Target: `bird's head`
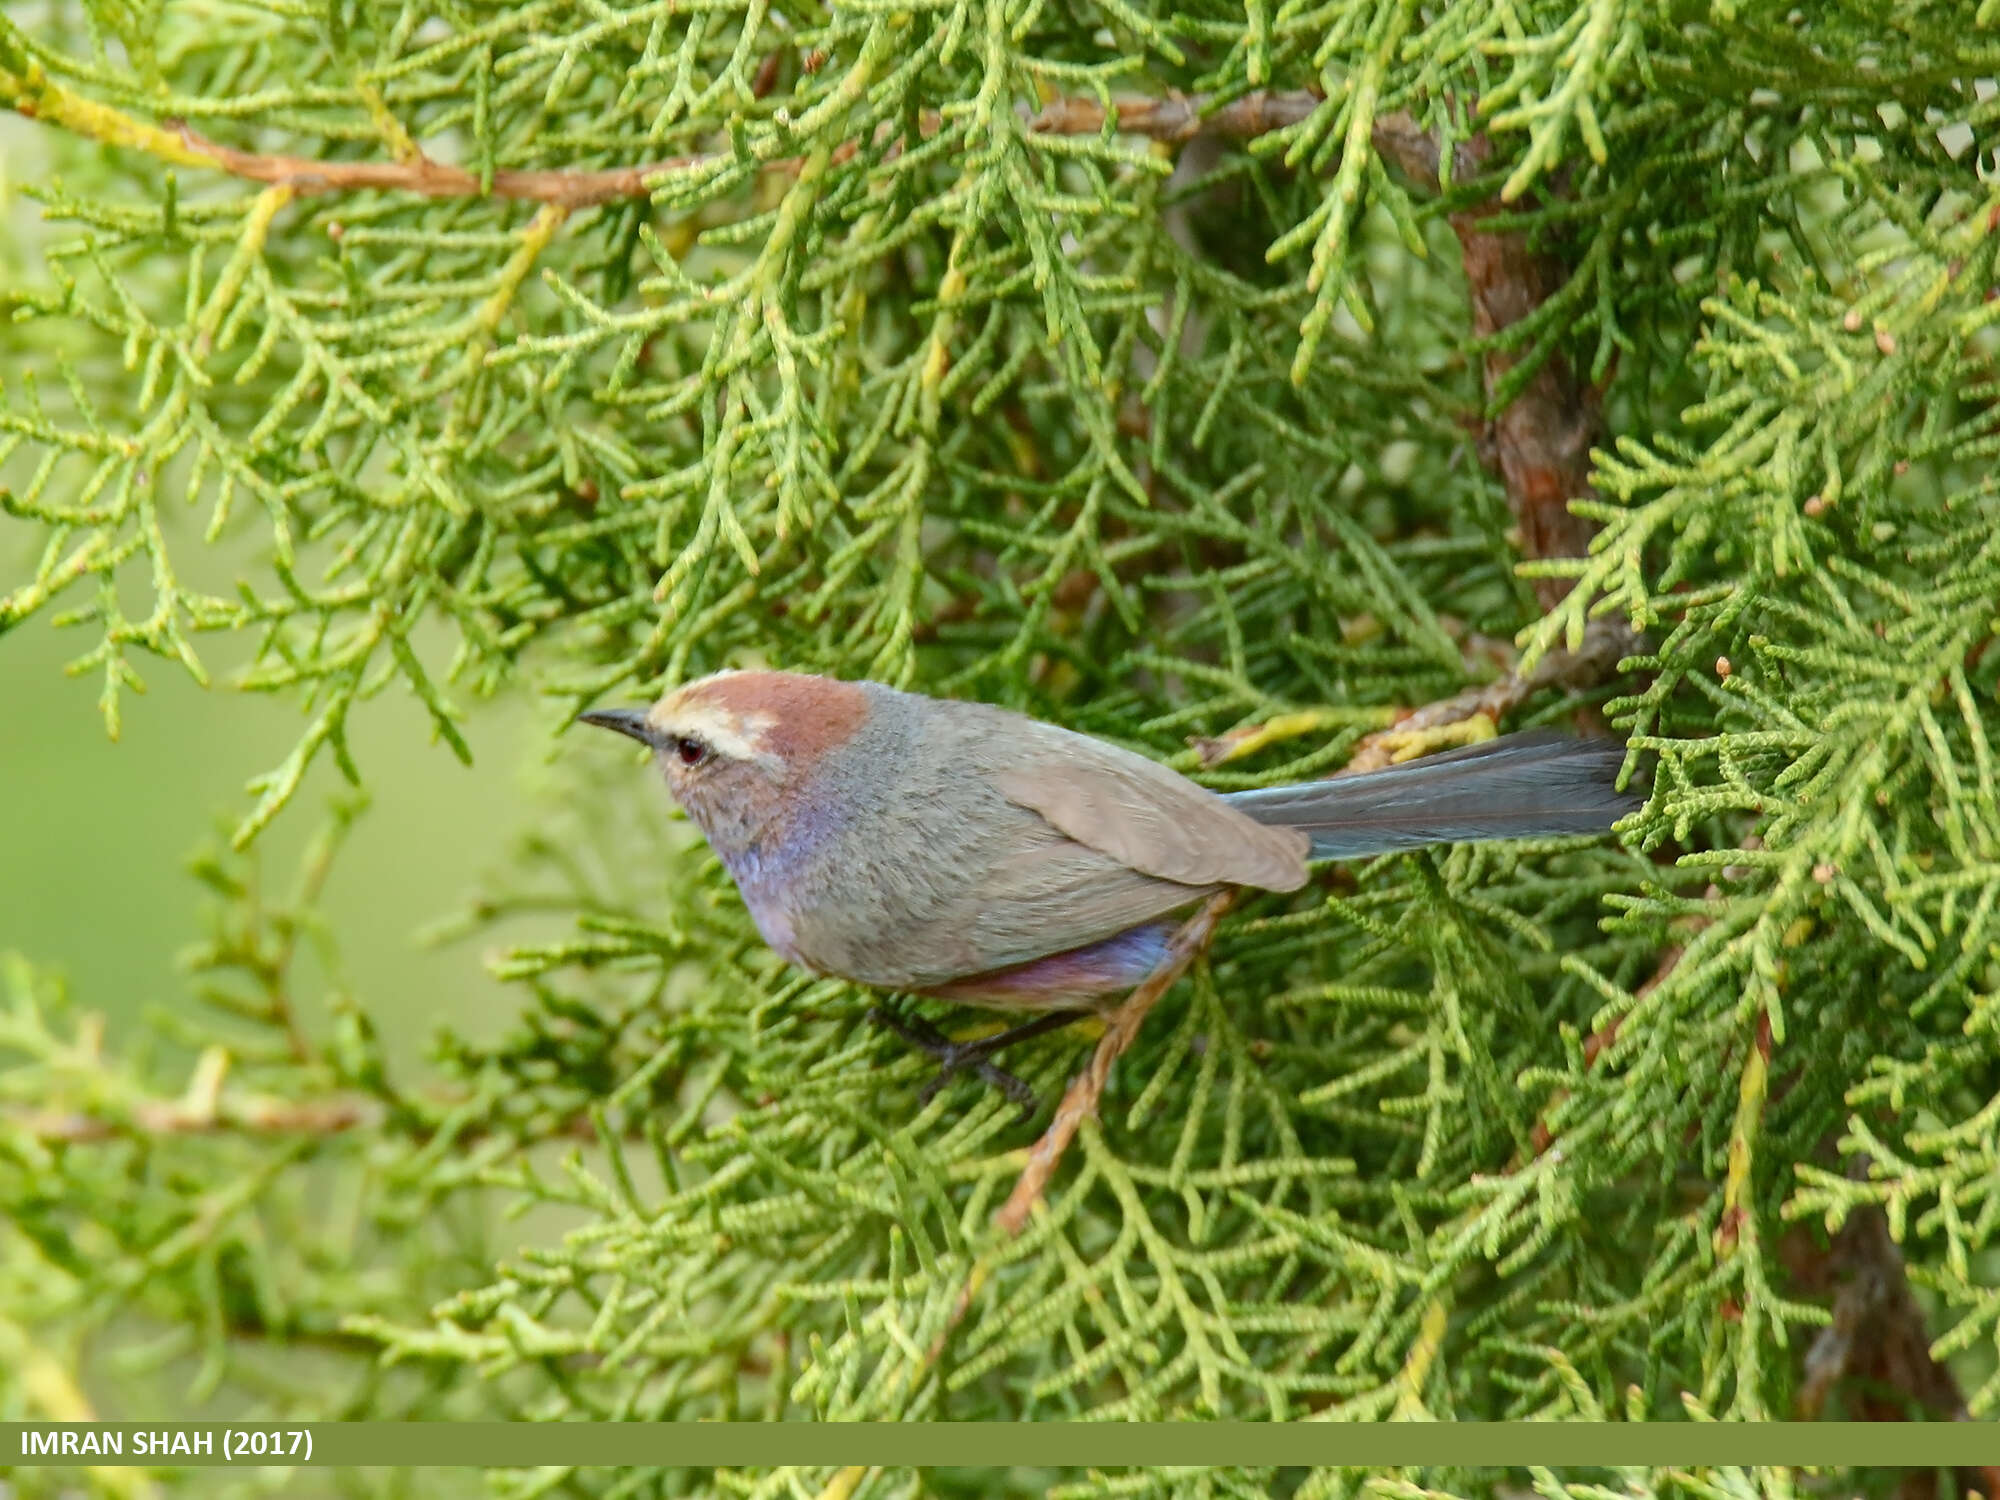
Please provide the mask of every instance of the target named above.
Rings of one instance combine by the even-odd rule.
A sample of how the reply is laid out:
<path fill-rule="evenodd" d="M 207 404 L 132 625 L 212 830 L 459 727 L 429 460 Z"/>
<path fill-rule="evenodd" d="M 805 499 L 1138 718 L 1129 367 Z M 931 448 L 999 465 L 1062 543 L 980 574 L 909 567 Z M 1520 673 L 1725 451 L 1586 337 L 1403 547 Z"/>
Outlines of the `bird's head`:
<path fill-rule="evenodd" d="M 681 686 L 648 709 L 589 710 L 578 717 L 584 722 L 625 734 L 649 746 L 674 796 L 725 859 L 750 845 L 785 808 L 787 789 L 799 787 L 827 755 L 852 738 L 867 717 L 868 699 L 857 685 L 803 674 L 759 670 L 722 672 Z"/>

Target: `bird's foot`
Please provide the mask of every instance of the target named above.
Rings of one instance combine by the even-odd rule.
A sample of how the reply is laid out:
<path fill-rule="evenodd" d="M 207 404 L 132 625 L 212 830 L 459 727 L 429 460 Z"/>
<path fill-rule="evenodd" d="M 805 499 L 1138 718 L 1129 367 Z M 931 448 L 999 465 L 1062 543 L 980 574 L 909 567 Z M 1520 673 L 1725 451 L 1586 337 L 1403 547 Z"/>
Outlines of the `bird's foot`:
<path fill-rule="evenodd" d="M 900 1015 L 879 1006 L 869 1011 L 870 1020 L 896 1033 L 904 1041 L 939 1061 L 939 1070 L 918 1092 L 919 1107 L 926 1106 L 939 1090 L 955 1076 L 970 1070 L 1021 1107 L 1021 1121 L 1031 1118 L 1037 1103 L 1035 1093 L 1023 1080 L 992 1063 L 992 1056 L 1010 1045 L 1056 1030 L 1080 1018 L 1082 1012 L 1062 1011 L 1048 1013 L 1032 1021 L 989 1036 L 955 1042 L 925 1020 Z"/>

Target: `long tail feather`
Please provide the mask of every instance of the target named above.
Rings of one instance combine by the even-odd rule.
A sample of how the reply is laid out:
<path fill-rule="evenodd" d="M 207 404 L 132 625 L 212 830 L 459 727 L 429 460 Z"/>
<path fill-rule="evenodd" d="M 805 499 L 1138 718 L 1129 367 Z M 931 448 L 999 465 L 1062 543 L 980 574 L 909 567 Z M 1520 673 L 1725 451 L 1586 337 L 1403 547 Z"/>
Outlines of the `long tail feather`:
<path fill-rule="evenodd" d="M 1552 731 L 1528 731 L 1356 776 L 1225 794 L 1233 805 L 1261 823 L 1299 828 L 1311 833 L 1313 859 L 1354 858 L 1438 844 L 1603 833 L 1642 801 L 1615 788 L 1626 747 L 1613 740 L 1570 737 Z"/>

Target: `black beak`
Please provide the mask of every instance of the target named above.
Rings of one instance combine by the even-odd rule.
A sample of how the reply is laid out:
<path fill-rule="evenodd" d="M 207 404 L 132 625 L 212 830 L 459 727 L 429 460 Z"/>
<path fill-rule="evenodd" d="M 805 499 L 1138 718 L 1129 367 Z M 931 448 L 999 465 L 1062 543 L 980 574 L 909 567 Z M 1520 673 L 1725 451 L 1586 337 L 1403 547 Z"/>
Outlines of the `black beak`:
<path fill-rule="evenodd" d="M 577 716 L 579 721 L 618 732 L 654 748 L 659 748 L 659 736 L 648 722 L 646 711 L 637 709 L 607 709 L 587 711 Z"/>

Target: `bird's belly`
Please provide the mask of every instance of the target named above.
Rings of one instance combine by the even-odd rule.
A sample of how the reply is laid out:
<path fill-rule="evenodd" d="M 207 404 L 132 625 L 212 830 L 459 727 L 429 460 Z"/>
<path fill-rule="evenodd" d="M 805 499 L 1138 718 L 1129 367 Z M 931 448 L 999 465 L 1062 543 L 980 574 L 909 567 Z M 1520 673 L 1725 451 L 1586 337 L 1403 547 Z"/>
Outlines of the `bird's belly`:
<path fill-rule="evenodd" d="M 1171 923 L 1148 923 L 1086 946 L 1057 953 L 994 972 L 958 979 L 923 991 L 938 998 L 1001 1010 L 1050 1010 L 1077 1007 L 1132 989 L 1151 975 L 1167 955 L 1173 929 Z"/>

